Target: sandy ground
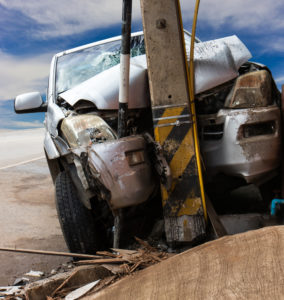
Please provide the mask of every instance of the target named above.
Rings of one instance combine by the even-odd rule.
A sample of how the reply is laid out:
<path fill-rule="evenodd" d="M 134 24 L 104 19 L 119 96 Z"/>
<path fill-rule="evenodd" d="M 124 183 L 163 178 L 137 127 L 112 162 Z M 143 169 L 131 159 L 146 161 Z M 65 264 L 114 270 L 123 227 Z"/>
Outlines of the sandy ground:
<path fill-rule="evenodd" d="M 57 217 L 54 200 L 54 190 L 45 159 L 41 159 L 31 162 L 3 169 L 4 166 L 18 164 L 19 162 L 29 160 L 43 155 L 42 151 L 43 145 L 42 140 L 43 134 L 43 130 L 36 129 L 27 131 L 17 131 L 7 134 L 3 137 L 3 130 L 0 134 L 1 141 L 0 148 L 0 191 L 0 199 L 1 203 L 0 216 L 1 223 L 0 230 L 1 241 L 0 242 L 0 247 L 10 247 L 36 249 L 59 251 L 67 251 L 60 227 Z M 0 252 L 0 286 L 12 284 L 16 278 L 22 277 L 24 273 L 32 269 L 42 271 L 48 273 L 53 269 L 70 260 L 69 258 L 50 256 L 45 256 L 30 254 L 15 254 L 8 252 Z M 11 136 L 20 135 L 16 142 Z M 28 144 L 32 141 L 32 147 Z M 17 150 L 12 148 L 17 146 Z M 4 139 L 4 145 L 1 143 Z"/>

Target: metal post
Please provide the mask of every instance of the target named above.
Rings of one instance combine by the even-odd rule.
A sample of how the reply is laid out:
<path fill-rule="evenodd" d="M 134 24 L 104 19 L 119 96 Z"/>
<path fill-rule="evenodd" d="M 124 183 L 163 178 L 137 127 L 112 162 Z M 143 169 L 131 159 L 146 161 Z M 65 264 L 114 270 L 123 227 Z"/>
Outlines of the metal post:
<path fill-rule="evenodd" d="M 119 98 L 118 123 L 118 137 L 121 138 L 127 136 L 127 115 L 129 95 L 129 82 L 130 60 L 130 53 L 131 31 L 132 2 L 132 0 L 123 0 L 122 15 L 122 33 L 121 44 L 120 67 L 120 75 Z M 120 210 L 115 212 L 114 219 L 114 233 L 113 244 L 114 248 L 119 248 L 120 235 L 121 229 L 122 215 L 122 211 Z"/>
<path fill-rule="evenodd" d="M 114 216 L 114 229 L 113 244 L 113 248 L 119 248 L 120 237 L 121 227 L 121 219 L 119 213 L 118 214 Z"/>
<path fill-rule="evenodd" d="M 129 95 L 129 81 L 130 59 L 130 51 L 131 29 L 131 24 L 132 4 L 132 0 L 123 0 L 122 17 L 122 35 L 121 44 L 120 67 L 120 76 L 119 99 L 118 124 L 118 134 L 119 138 L 127 136 L 127 115 Z"/>

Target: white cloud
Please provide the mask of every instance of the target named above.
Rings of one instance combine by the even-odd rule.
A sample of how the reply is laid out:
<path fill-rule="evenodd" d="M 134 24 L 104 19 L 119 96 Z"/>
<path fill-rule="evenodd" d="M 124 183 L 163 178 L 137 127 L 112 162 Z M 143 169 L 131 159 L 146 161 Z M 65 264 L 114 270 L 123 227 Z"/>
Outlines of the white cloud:
<path fill-rule="evenodd" d="M 281 0 L 237 0 L 201 0 L 199 11 L 198 22 L 208 24 L 213 28 L 220 28 L 223 26 L 238 29 L 245 29 L 249 32 L 257 32 L 261 35 L 262 34 L 261 30 L 269 31 L 270 30 L 278 30 L 284 28 L 284 21 L 283 17 L 284 7 L 284 2 Z M 194 4 L 195 1 L 188 1 L 182 0 L 182 8 L 184 17 L 187 18 L 192 19 Z"/>
<path fill-rule="evenodd" d="M 284 84 L 284 75 L 281 75 L 275 78 L 275 82 L 278 84 Z"/>
<path fill-rule="evenodd" d="M 99 0 L 47 0 L 31 0 L 27 1 L 17 0 L 0 0 L 0 4 L 9 9 L 14 9 L 19 11 L 35 21 L 39 24 L 44 25 L 44 28 L 32 33 L 38 37 L 46 38 L 76 34 L 92 29 L 106 27 L 115 24 L 119 24 L 121 21 L 122 9 L 122 1 L 114 0 L 107 0 L 103 1 Z M 140 18 L 140 0 L 135 0 L 133 3 L 133 20 Z"/>
<path fill-rule="evenodd" d="M 284 45 L 284 37 L 283 37 L 275 35 L 271 36 L 266 36 L 262 39 L 258 40 L 259 41 L 255 42 L 261 46 L 261 50 L 260 52 L 264 54 L 265 53 L 269 53 L 276 52 L 283 53 Z"/>
<path fill-rule="evenodd" d="M 52 56 L 52 54 L 46 54 L 33 57 L 26 57 L 16 56 L 10 55 L 5 53 L 0 50 L 0 79 L 1 77 L 0 86 L 0 99 L 5 100 L 12 99 L 19 94 L 23 93 L 37 90 L 44 93 L 47 86 L 47 80 L 49 72 L 49 67 Z"/>
<path fill-rule="evenodd" d="M 12 128 L 16 129 L 16 128 L 20 129 L 27 128 L 42 128 L 43 126 L 43 122 L 42 122 L 37 119 L 32 120 L 28 120 L 22 119 L 26 117 L 22 115 L 18 115 L 14 112 L 13 105 L 12 101 L 0 101 L 0 131 L 2 127 L 3 128 Z M 35 118 L 39 118 L 38 116 L 34 116 Z"/>
<path fill-rule="evenodd" d="M 37 120 L 33 121 L 11 121 L 9 124 L 10 127 L 21 128 L 42 128 L 44 127 L 43 123 Z"/>
<path fill-rule="evenodd" d="M 37 120 L 33 121 L 19 121 L 15 120 L 15 112 L 14 115 L 9 118 L 1 117 L 0 122 L 0 129 L 3 128 L 24 129 L 33 128 L 42 128 L 44 127 L 43 123 Z"/>
<path fill-rule="evenodd" d="M 45 38 L 77 34 L 92 29 L 105 27 L 120 23 L 121 19 L 122 1 L 114 0 L 59 0 L 31 0 L 27 1 L 17 0 L 0 0 L 0 4 L 9 9 L 16 9 L 44 27 L 31 33 L 38 37 Z M 224 26 L 237 29 L 245 29 L 251 32 L 257 32 L 261 35 L 261 30 L 279 30 L 284 28 L 284 21 L 283 17 L 284 8 L 284 4 L 282 0 L 223 0 L 202 0 L 200 6 L 199 17 L 199 21 L 209 25 L 213 28 L 220 28 Z M 184 17 L 184 21 L 191 20 L 194 9 L 194 1 L 181 0 L 182 8 Z M 141 19 L 140 4 L 140 0 L 133 0 L 133 20 Z"/>
<path fill-rule="evenodd" d="M 47 39 L 51 37 L 63 36 L 82 33 L 87 30 L 109 26 L 115 24 L 120 24 L 121 20 L 122 1 L 114 0 L 107 0 L 103 1 L 99 0 L 31 0 L 27 1 L 17 0 L 0 0 L 0 4 L 4 6 L 8 9 L 13 9 L 19 11 L 33 20 L 38 24 L 43 26 L 35 26 L 31 33 L 34 37 Z M 284 39 L 279 38 L 277 42 L 271 43 L 272 37 L 271 38 L 263 32 L 284 29 L 284 21 L 282 14 L 284 11 L 284 4 L 283 0 L 224 0 L 201 0 L 199 15 L 199 23 L 206 24 L 211 28 L 221 31 L 223 27 L 230 27 L 235 32 L 240 29 L 244 29 L 261 37 L 263 33 L 264 46 L 260 43 L 261 48 L 269 46 L 269 51 L 283 51 Z M 47 78 L 49 71 L 49 66 L 52 54 L 38 55 L 32 58 L 15 56 L 7 54 L 0 49 L 0 99 L 11 99 L 20 93 L 36 90 L 43 92 L 47 84 Z M 191 23 L 194 9 L 194 1 L 181 0 L 184 22 Z M 141 18 L 140 6 L 140 0 L 133 0 L 133 19 L 137 20 Z"/>

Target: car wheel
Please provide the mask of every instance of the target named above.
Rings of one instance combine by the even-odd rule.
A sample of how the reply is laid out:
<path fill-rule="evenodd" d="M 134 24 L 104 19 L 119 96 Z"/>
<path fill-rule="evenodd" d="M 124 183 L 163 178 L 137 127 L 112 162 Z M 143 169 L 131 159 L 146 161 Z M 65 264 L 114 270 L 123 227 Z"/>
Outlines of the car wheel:
<path fill-rule="evenodd" d="M 63 171 L 58 175 L 55 182 L 56 194 L 56 207 L 59 220 L 65 241 L 70 251 L 70 252 L 90 254 L 94 253 L 98 250 L 104 248 L 100 238 L 97 232 L 96 222 L 91 210 L 89 210 L 83 205 L 78 196 L 76 188 L 67 172 Z"/>

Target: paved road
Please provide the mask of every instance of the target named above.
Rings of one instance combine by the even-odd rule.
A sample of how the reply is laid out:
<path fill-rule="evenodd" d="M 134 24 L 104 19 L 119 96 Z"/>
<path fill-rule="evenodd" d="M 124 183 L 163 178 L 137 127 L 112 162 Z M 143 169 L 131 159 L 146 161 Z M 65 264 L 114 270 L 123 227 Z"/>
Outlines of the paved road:
<path fill-rule="evenodd" d="M 0 170 L 5 167 L 17 164 L 22 162 L 36 159 L 40 157 L 44 157 L 43 143 L 44 135 L 44 128 L 37 128 L 39 129 L 17 130 L 0 130 Z"/>
<path fill-rule="evenodd" d="M 40 159 L 35 161 L 3 169 L 0 169 L 0 199 L 1 203 L 0 216 L 1 223 L 0 230 L 1 241 L 0 246 L 59 251 L 67 251 L 61 232 L 60 226 L 57 218 L 54 200 L 54 188 L 48 170 L 45 159 Z M 48 272 L 57 267 L 64 262 L 69 261 L 69 258 L 36 255 L 30 254 L 14 254 L 6 252 L 0 252 L 0 286 L 13 283 L 15 278 L 21 276 L 32 269 Z M 16 131 L 11 134 L 4 137 L 5 145 L 3 146 L 2 141 L 3 135 L 0 131 L 1 144 L 0 142 L 0 167 L 16 164 L 22 161 L 31 159 L 42 156 L 42 130 L 32 130 L 27 132 Z M 16 135 L 20 137 L 16 142 L 11 137 Z M 12 149 L 16 144 L 19 149 Z M 28 144 L 33 141 L 32 147 Z M 6 146 L 7 152 L 3 152 Z"/>

